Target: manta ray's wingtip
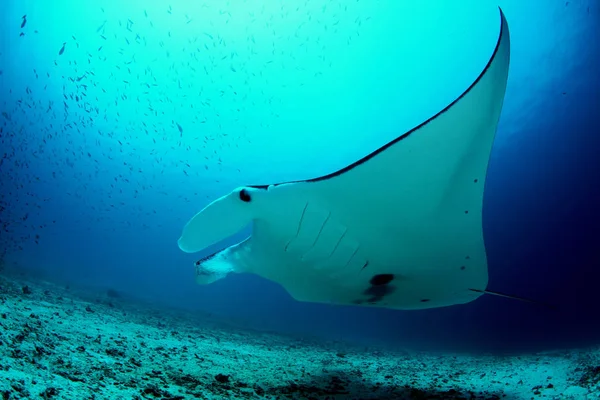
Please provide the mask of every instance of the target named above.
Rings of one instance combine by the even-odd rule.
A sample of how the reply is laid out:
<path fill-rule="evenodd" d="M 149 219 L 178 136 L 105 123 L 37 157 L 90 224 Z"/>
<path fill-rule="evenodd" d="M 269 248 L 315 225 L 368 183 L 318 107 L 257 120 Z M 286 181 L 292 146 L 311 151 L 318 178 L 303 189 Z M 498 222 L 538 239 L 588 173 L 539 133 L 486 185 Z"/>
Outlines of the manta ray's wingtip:
<path fill-rule="evenodd" d="M 500 6 L 498 6 L 499 14 L 500 12 L 501 22 L 501 26 L 504 27 L 508 28 L 508 22 L 505 14 L 503 10 Z"/>

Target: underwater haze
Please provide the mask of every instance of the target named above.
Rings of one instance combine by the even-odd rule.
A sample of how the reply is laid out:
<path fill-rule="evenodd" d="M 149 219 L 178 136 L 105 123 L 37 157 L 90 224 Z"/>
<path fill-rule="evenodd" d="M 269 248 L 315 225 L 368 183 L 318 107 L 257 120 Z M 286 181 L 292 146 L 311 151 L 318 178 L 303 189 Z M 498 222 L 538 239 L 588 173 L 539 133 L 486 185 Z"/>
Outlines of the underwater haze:
<path fill-rule="evenodd" d="M 172 309 L 203 313 L 259 331 L 361 344 L 434 351 L 481 353 L 524 353 L 596 345 L 600 342 L 599 285 L 600 247 L 600 5 L 596 0 L 400 1 L 277 0 L 133 1 L 7 1 L 0 16 L 0 261 L 6 274 L 94 293 L 109 290 L 124 298 L 148 302 L 166 315 Z M 235 274 L 209 285 L 196 285 L 194 261 L 211 253 L 185 254 L 176 243 L 186 222 L 207 204 L 239 187 L 318 177 L 346 167 L 433 116 L 462 94 L 485 68 L 498 38 L 498 5 L 510 25 L 511 51 L 507 90 L 485 182 L 483 229 L 489 269 L 489 289 L 534 302 L 487 295 L 463 305 L 414 311 L 296 302 L 281 285 L 252 274 Z M 230 246 L 249 234 L 246 230 L 225 243 Z"/>

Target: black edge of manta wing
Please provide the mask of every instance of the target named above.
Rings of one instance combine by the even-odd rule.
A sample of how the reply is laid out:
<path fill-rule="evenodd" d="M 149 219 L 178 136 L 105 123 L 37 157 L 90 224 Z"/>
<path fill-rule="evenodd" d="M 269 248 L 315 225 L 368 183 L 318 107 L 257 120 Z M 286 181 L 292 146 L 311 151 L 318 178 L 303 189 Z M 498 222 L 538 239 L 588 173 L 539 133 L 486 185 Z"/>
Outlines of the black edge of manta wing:
<path fill-rule="evenodd" d="M 308 182 L 316 182 L 330 179 L 349 171 L 358 166 L 364 163 L 383 151 L 400 141 L 406 138 L 438 117 L 446 112 L 455 104 L 471 91 L 471 90 L 484 76 L 496 58 L 499 49 L 503 39 L 509 34 L 507 21 L 502 9 L 498 7 L 500 14 L 500 32 L 493 52 L 485 67 L 479 75 L 464 92 L 453 101 L 440 111 L 422 123 L 367 155 L 351 164 L 339 170 L 332 173 L 311 179 L 283 182 L 267 185 L 248 185 L 248 187 L 265 190 L 270 186 L 276 186 L 286 184 Z"/>

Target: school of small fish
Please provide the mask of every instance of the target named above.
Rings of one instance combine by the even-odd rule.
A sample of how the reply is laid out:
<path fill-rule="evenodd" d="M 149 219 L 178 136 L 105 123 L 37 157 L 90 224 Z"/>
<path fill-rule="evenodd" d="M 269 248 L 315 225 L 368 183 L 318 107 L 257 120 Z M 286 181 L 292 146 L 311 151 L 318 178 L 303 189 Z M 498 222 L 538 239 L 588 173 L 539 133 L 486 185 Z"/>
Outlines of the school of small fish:
<path fill-rule="evenodd" d="M 167 199 L 170 208 L 210 195 L 202 192 L 203 185 L 217 185 L 226 176 L 240 172 L 239 155 L 252 141 L 252 133 L 268 129 L 285 105 L 282 95 L 321 78 L 335 60 L 328 56 L 331 44 L 349 46 L 360 36 L 361 25 L 370 21 L 353 2 L 332 0 L 325 3 L 307 0 L 302 4 L 280 2 L 274 5 L 240 8 L 239 4 L 225 5 L 219 1 L 207 1 L 195 16 L 169 6 L 158 19 L 155 11 L 140 10 L 134 15 L 113 20 L 100 6 L 97 11 L 103 23 L 90 27 L 84 38 L 79 34 L 51 43 L 45 41 L 43 32 L 53 27 L 38 22 L 30 12 L 15 22 L 15 34 L 9 45 L 53 49 L 50 53 L 19 62 L 18 79 L 6 80 L 8 65 L 0 65 L 2 97 L 0 101 L 0 242 L 0 262 L 8 254 L 25 250 L 42 241 L 49 227 L 71 223 L 62 221 L 72 205 L 87 230 L 100 223 L 111 230 L 159 228 L 168 219 L 152 221 L 163 211 L 158 205 Z M 173 183 L 190 189 L 173 194 Z"/>

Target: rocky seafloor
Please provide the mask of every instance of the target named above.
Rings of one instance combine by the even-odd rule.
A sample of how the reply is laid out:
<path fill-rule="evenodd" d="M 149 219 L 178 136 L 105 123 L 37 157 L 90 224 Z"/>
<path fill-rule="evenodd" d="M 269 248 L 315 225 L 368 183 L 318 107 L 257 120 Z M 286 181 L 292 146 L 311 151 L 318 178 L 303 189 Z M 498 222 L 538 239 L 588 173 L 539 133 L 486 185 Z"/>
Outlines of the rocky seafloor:
<path fill-rule="evenodd" d="M 576 349 L 510 357 L 436 354 L 400 351 L 280 335 L 239 328 L 219 322 L 199 313 L 162 309 L 146 303 L 125 298 L 115 291 L 90 293 L 47 282 L 0 276 L 0 399 L 342 399 L 600 399 L 600 349 Z"/>

